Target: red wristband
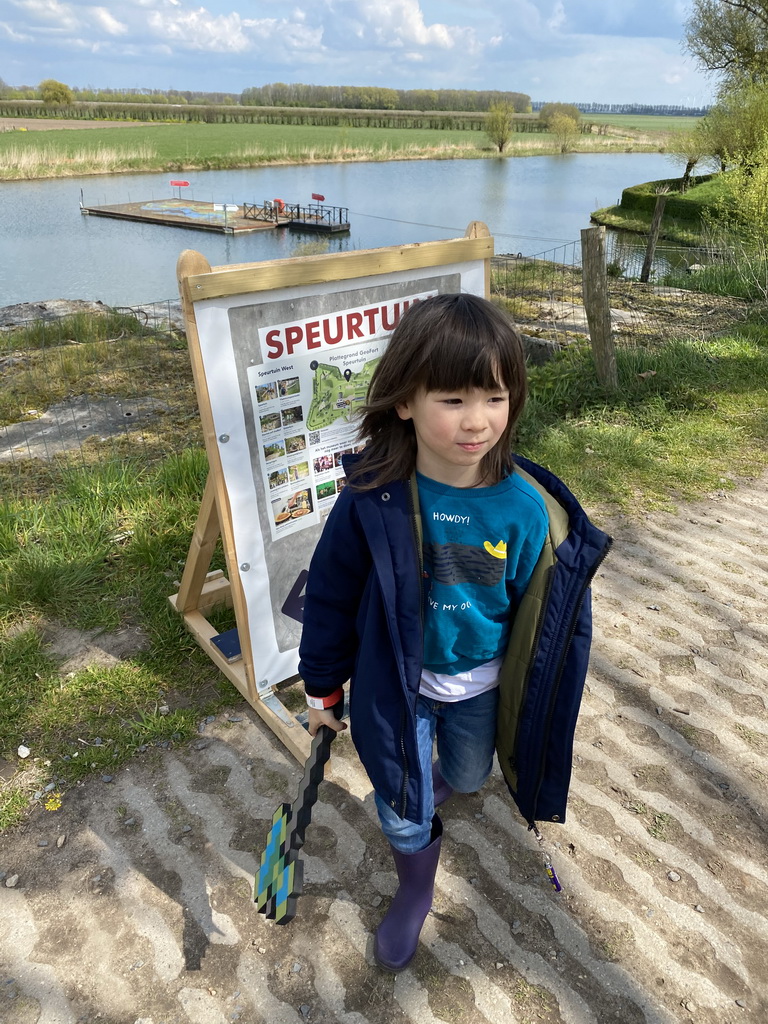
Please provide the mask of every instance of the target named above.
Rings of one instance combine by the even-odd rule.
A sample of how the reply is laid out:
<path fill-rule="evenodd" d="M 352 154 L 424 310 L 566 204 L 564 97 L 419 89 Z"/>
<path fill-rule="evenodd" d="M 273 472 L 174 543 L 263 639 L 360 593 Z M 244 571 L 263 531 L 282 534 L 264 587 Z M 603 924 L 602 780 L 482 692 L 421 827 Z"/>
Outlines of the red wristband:
<path fill-rule="evenodd" d="M 323 697 L 314 697 L 306 694 L 306 702 L 309 708 L 316 710 L 323 710 L 331 707 L 338 703 L 343 697 L 343 688 L 340 687 L 331 694 Z"/>

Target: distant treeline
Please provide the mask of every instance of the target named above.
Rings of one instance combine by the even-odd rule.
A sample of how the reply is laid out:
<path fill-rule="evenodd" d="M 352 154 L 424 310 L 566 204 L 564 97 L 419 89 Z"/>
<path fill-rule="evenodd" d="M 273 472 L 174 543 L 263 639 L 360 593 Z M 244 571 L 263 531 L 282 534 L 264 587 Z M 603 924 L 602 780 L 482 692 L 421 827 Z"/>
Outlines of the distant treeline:
<path fill-rule="evenodd" d="M 239 94 L 220 92 L 215 92 L 130 89 L 126 90 L 108 89 L 71 88 L 73 101 L 80 103 L 136 103 L 158 105 L 213 104 L 220 105 L 239 104 Z M 38 87 L 26 86 L 13 87 L 6 85 L 0 79 L 0 100 L 40 100 L 40 91 Z"/>
<path fill-rule="evenodd" d="M 444 111 L 452 113 L 486 112 L 493 103 L 508 102 L 518 114 L 537 112 L 549 101 L 532 101 L 527 94 L 509 91 L 489 90 L 482 91 L 453 89 L 431 90 L 426 89 L 400 90 L 379 87 L 327 86 L 278 83 L 244 89 L 243 93 L 189 91 L 185 90 L 114 89 L 70 88 L 74 104 L 118 104 L 166 107 L 173 106 L 219 107 L 224 106 L 290 107 L 384 111 L 416 111 L 423 112 Z M 671 116 L 705 116 L 710 106 L 688 107 L 679 105 L 613 104 L 591 102 L 573 104 L 584 114 L 617 114 Z M 0 79 L 0 101 L 31 101 L 40 99 L 39 87 L 27 86 L 10 87 Z"/>
<path fill-rule="evenodd" d="M 399 90 L 379 87 L 335 86 L 320 86 L 297 83 L 289 84 L 279 82 L 245 89 L 241 94 L 211 93 L 170 90 L 153 90 L 71 89 L 73 101 L 80 103 L 139 103 L 145 105 L 230 105 L 274 107 L 331 108 L 335 109 L 476 112 L 486 112 L 493 103 L 508 102 L 518 114 L 531 112 L 531 98 L 523 93 L 494 90 L 478 91 L 453 89 L 433 90 Z M 10 87 L 0 82 L 0 100 L 25 100 L 40 99 L 39 89 L 30 86 Z"/>
<path fill-rule="evenodd" d="M 695 107 L 688 107 L 677 105 L 614 104 L 590 103 L 574 103 L 581 113 L 592 114 L 621 114 L 659 116 L 705 116 L 709 110 L 709 106 Z M 531 107 L 532 111 L 537 112 L 545 105 L 545 101 L 533 101 Z"/>
<path fill-rule="evenodd" d="M 493 103 L 508 102 L 517 113 L 529 113 L 531 109 L 531 97 L 523 93 L 493 90 L 478 91 L 453 89 L 429 90 L 425 89 L 405 90 L 377 87 L 337 86 L 325 86 L 298 84 L 273 83 L 263 86 L 246 88 L 239 99 L 243 105 L 284 107 L 288 106 L 344 109 L 416 111 L 486 112 Z"/>
<path fill-rule="evenodd" d="M 32 117 L 60 119 L 145 121 L 301 125 L 359 128 L 428 129 L 483 131 L 486 123 L 485 112 L 340 109 L 194 104 L 176 105 L 98 102 L 63 104 L 46 104 L 39 100 L 0 100 L 0 116 L 9 118 Z M 545 132 L 547 126 L 534 115 L 517 115 L 512 123 L 514 132 Z"/>

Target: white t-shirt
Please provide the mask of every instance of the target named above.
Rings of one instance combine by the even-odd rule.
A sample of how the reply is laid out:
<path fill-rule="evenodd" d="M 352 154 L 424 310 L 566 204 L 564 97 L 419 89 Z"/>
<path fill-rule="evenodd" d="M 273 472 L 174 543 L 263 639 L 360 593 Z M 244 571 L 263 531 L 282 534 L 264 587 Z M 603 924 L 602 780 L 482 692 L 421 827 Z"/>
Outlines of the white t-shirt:
<path fill-rule="evenodd" d="M 419 692 L 422 696 L 443 702 L 455 702 L 479 695 L 498 686 L 498 676 L 503 658 L 497 658 L 455 675 L 436 673 L 424 668 L 422 672 Z"/>

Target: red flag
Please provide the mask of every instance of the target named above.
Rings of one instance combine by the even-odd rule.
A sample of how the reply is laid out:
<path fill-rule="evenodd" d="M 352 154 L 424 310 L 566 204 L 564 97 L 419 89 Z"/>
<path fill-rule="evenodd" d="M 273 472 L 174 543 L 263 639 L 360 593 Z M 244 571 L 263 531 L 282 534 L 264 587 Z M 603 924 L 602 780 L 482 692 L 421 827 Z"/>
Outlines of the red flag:
<path fill-rule="evenodd" d="M 317 201 L 321 201 L 321 202 L 325 200 L 325 196 L 317 193 L 312 193 L 311 197 L 312 199 Z"/>

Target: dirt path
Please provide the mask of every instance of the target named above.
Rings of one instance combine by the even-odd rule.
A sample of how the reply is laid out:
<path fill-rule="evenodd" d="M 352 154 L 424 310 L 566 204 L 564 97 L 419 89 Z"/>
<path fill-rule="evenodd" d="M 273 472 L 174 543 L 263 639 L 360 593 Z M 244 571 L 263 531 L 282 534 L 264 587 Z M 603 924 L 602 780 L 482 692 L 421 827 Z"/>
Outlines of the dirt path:
<path fill-rule="evenodd" d="M 556 895 L 543 873 L 541 856 L 495 776 L 480 794 L 452 799 L 443 809 L 446 835 L 434 906 L 413 966 L 395 979 L 372 966 L 371 934 L 393 891 L 394 877 L 375 820 L 370 790 L 345 738 L 337 742 L 334 777 L 324 784 L 306 848 L 306 889 L 295 921 L 283 929 L 261 919 L 250 901 L 251 881 L 275 804 L 294 795 L 299 768 L 247 707 L 206 725 L 198 740 L 178 750 L 151 750 L 108 783 L 97 777 L 68 795 L 60 812 L 36 814 L 24 830 L 0 838 L 0 873 L 19 876 L 14 887 L 0 882 L 0 1018 L 8 1024 L 215 1024 L 390 1023 L 545 1024 L 726 1024 L 768 1020 L 768 849 L 766 842 L 768 567 L 768 477 L 671 514 L 610 522 L 617 544 L 594 588 L 596 628 L 594 657 L 578 731 L 568 823 L 544 829 L 564 891 Z"/>

